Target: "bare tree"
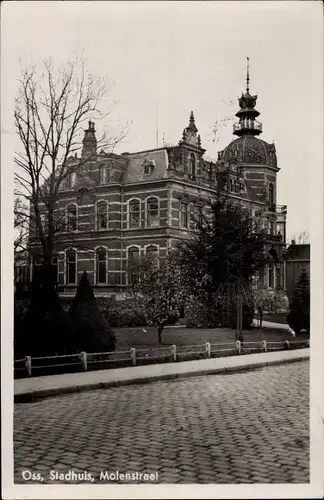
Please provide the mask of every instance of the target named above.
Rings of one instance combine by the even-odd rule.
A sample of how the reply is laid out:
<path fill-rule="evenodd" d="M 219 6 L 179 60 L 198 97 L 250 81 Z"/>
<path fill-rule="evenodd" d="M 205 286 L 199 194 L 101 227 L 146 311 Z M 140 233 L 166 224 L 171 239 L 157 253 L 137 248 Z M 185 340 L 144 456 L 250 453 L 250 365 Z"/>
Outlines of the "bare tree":
<path fill-rule="evenodd" d="M 111 111 L 115 102 L 111 102 L 106 114 L 99 111 L 107 98 L 108 86 L 104 78 L 96 78 L 86 70 L 84 60 L 76 58 L 68 61 L 64 68 L 56 68 L 51 60 L 43 62 L 39 71 L 36 66 L 22 69 L 19 81 L 19 88 L 15 103 L 14 119 L 16 131 L 19 138 L 19 147 L 15 154 L 15 194 L 21 201 L 15 205 L 15 213 L 16 221 L 22 233 L 29 232 L 33 244 L 41 246 L 44 262 L 50 263 L 54 252 L 54 237 L 61 229 L 66 214 L 57 215 L 56 209 L 62 183 L 67 182 L 71 175 L 82 169 L 86 169 L 89 162 L 95 157 L 75 158 L 82 145 L 82 134 L 85 122 L 91 119 L 104 119 Z M 115 146 L 125 135 L 125 130 L 113 137 L 109 137 L 105 132 L 97 141 L 97 145 L 113 150 Z M 28 204 L 29 210 L 24 204 Z"/>

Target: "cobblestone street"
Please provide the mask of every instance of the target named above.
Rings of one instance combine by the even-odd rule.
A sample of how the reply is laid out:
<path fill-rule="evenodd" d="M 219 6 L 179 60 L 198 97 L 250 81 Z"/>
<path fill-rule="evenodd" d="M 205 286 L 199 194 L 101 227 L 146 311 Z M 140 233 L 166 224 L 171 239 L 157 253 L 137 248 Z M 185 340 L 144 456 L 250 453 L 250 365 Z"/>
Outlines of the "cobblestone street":
<path fill-rule="evenodd" d="M 66 473 L 70 470 L 92 473 L 93 482 L 99 482 L 101 471 L 158 474 L 158 479 L 152 482 L 167 483 L 305 483 L 309 481 L 309 361 L 305 361 L 261 368 L 257 370 L 225 375 L 206 376 L 173 381 L 162 381 L 145 385 L 129 386 L 62 396 L 25 404 L 16 404 L 14 416 L 14 447 L 15 483 L 24 483 L 23 470 L 41 474 L 44 483 L 60 482 L 50 480 L 50 471 Z"/>

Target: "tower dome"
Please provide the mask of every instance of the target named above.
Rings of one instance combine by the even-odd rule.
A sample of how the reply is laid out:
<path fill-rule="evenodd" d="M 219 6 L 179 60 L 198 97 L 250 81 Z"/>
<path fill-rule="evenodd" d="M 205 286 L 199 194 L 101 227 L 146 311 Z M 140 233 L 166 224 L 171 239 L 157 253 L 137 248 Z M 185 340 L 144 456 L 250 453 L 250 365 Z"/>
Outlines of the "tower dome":
<path fill-rule="evenodd" d="M 256 120 L 260 113 L 255 108 L 257 97 L 250 94 L 249 83 L 250 79 L 249 72 L 249 58 L 247 58 L 246 92 L 238 99 L 240 110 L 235 114 L 240 120 L 233 125 L 233 134 L 240 137 L 232 141 L 223 151 L 218 154 L 218 159 L 226 161 L 236 161 L 243 164 L 265 165 L 277 168 L 277 161 L 275 145 L 266 142 L 257 138 L 262 132 L 262 123 Z"/>

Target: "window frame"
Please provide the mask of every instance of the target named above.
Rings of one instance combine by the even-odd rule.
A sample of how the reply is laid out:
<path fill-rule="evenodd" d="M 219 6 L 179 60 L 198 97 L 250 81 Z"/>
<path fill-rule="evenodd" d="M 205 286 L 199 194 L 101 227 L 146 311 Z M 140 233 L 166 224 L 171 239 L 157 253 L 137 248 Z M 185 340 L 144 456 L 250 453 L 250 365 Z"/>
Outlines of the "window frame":
<path fill-rule="evenodd" d="M 138 198 L 131 198 L 128 202 L 128 211 L 127 209 L 128 215 L 128 229 L 137 229 L 141 228 L 141 200 Z M 131 207 L 135 205 L 136 203 L 138 206 L 138 225 L 132 225 L 132 214 L 136 212 L 132 212 Z"/>
<path fill-rule="evenodd" d="M 179 214 L 179 227 L 184 229 L 188 229 L 189 227 L 189 204 L 188 202 L 180 201 Z M 186 207 L 185 211 L 184 209 L 183 211 L 182 207 Z M 183 223 L 185 220 L 186 224 Z"/>
<path fill-rule="evenodd" d="M 145 207 L 146 205 L 146 211 L 145 209 L 146 215 L 145 220 L 147 229 L 148 228 L 155 228 L 160 226 L 160 213 L 159 198 L 155 196 L 151 196 L 146 199 Z M 152 209 L 149 210 L 149 203 L 154 201 L 156 204 L 156 208 L 154 209 L 156 212 L 156 224 L 153 224 L 149 222 L 151 217 L 153 216 L 149 214 L 152 212 Z"/>
<path fill-rule="evenodd" d="M 78 230 L 78 205 L 75 203 L 71 203 L 67 205 L 65 209 L 66 216 L 65 221 L 65 231 L 70 232 L 74 232 Z M 73 207 L 74 207 L 75 211 L 75 214 L 72 219 L 70 216 L 71 212 L 68 210 Z M 70 221 L 73 220 L 74 220 L 75 224 L 75 228 L 70 228 Z"/>
<path fill-rule="evenodd" d="M 109 229 L 109 203 L 108 201 L 104 199 L 99 199 L 95 204 L 95 230 L 98 231 L 105 231 Z M 99 223 L 100 217 L 102 217 L 105 216 L 106 220 L 106 227 L 99 227 Z M 99 213 L 99 207 L 102 206 L 102 208 L 105 204 L 105 213 Z"/>
<path fill-rule="evenodd" d="M 108 251 L 107 247 L 103 246 L 99 246 L 95 248 L 95 277 L 94 281 L 96 285 L 107 285 L 108 283 Z M 99 272 L 99 267 L 98 267 L 103 261 L 105 265 L 104 272 L 105 276 L 105 280 L 103 281 L 99 280 L 100 270 Z M 99 255 L 100 253 L 104 254 L 104 259 L 99 259 Z"/>
<path fill-rule="evenodd" d="M 72 285 L 76 286 L 77 284 L 77 277 L 78 273 L 77 266 L 77 251 L 74 247 L 69 249 L 65 250 L 65 265 L 64 280 L 64 284 L 67 285 Z M 74 270 L 75 278 L 74 282 L 69 279 L 70 278 L 70 274 L 69 265 L 73 263 L 73 261 L 69 263 L 69 254 L 72 255 L 72 251 L 74 255 L 74 264 L 75 269 Z"/>

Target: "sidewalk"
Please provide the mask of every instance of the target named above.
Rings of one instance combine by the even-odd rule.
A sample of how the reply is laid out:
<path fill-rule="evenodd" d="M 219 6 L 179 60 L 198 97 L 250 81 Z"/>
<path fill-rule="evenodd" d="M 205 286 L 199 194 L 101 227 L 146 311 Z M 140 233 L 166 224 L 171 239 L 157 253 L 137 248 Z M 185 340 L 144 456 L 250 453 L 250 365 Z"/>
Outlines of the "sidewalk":
<path fill-rule="evenodd" d="M 18 379 L 14 381 L 14 402 L 26 402 L 41 398 L 76 392 L 135 384 L 140 384 L 162 380 L 169 380 L 178 378 L 211 374 L 228 373 L 259 368 L 265 366 L 309 359 L 309 348 L 292 350 L 250 354 L 239 356 L 233 356 L 225 358 L 216 358 L 175 363 L 140 366 L 106 370 L 84 372 Z"/>

